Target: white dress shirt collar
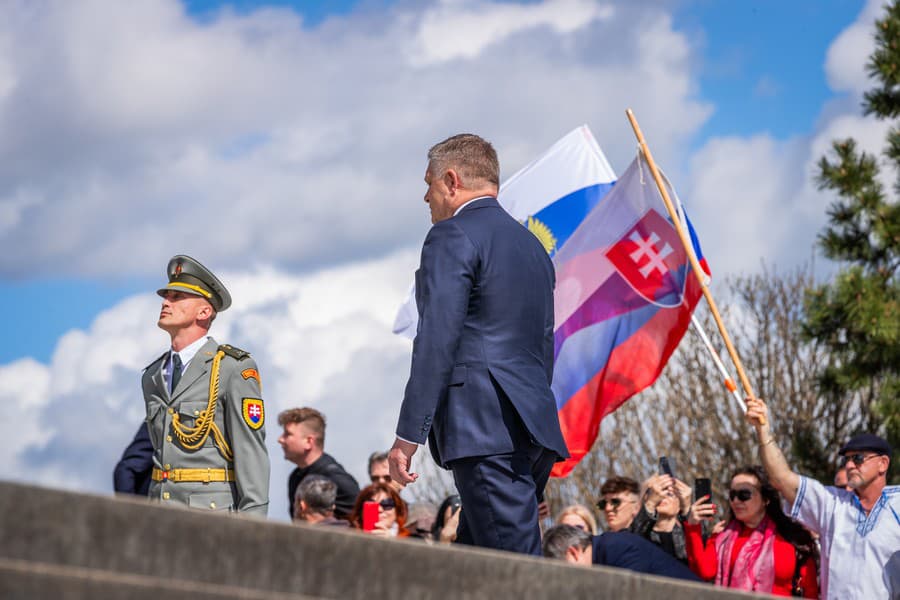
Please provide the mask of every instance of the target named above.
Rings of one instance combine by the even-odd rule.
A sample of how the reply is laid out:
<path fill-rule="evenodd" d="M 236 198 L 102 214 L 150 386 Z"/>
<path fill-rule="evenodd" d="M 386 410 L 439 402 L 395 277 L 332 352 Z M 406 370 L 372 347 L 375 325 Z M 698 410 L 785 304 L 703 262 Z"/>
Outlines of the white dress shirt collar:
<path fill-rule="evenodd" d="M 454 216 L 458 215 L 465 207 L 472 203 L 485 198 L 495 198 L 492 196 L 488 195 L 474 198 L 466 202 L 457 208 L 453 215 Z"/>
<path fill-rule="evenodd" d="M 186 369 L 192 359 L 200 349 L 210 338 L 207 336 L 202 336 L 197 340 L 181 350 L 182 351 L 177 352 L 182 362 L 183 370 Z M 169 360 L 171 361 L 171 355 L 175 353 L 174 350 L 170 350 L 170 356 Z"/>

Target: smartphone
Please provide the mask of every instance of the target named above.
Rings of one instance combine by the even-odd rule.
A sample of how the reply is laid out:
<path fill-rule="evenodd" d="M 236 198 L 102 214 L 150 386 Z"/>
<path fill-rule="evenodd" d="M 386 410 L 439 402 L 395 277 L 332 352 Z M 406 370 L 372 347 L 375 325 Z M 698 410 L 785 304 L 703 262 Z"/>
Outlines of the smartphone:
<path fill-rule="evenodd" d="M 363 531 L 371 531 L 375 529 L 375 525 L 379 518 L 379 502 L 367 501 L 363 503 L 362 519 Z"/>
<path fill-rule="evenodd" d="M 661 456 L 659 459 L 659 474 L 664 474 L 669 476 L 674 477 L 673 471 L 670 465 L 668 458 L 665 456 Z"/>
<path fill-rule="evenodd" d="M 707 501 L 712 503 L 711 494 L 711 480 L 708 478 L 697 478 L 694 482 L 694 500 L 695 502 L 704 496 L 708 496 L 711 498 Z"/>

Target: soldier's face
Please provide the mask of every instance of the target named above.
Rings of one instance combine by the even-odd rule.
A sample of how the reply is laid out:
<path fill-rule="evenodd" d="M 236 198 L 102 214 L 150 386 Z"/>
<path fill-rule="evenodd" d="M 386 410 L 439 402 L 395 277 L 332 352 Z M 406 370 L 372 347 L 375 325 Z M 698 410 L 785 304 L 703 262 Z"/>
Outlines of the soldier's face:
<path fill-rule="evenodd" d="M 159 327 L 168 332 L 177 331 L 193 325 L 199 320 L 206 320 L 211 316 L 212 310 L 211 306 L 207 300 L 198 296 L 178 291 L 168 290 L 163 298 L 158 323 Z"/>

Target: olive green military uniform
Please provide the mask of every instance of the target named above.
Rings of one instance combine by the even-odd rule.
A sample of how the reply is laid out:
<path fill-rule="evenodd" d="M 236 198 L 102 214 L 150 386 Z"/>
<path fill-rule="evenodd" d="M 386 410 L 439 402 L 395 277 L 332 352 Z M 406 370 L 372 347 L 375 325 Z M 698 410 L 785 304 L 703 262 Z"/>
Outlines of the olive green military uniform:
<path fill-rule="evenodd" d="M 154 450 L 154 478 L 149 491 L 150 498 L 211 510 L 235 510 L 265 516 L 267 511 L 270 467 L 265 443 L 264 412 L 257 366 L 247 353 L 234 349 L 224 349 L 219 365 L 219 383 L 212 423 L 221 435 L 220 439 L 211 425 L 202 443 L 195 450 L 185 446 L 196 444 L 199 440 L 185 442 L 184 432 L 197 428 L 198 418 L 208 408 L 211 370 L 220 346 L 211 337 L 193 358 L 170 396 L 163 372 L 168 352 L 151 364 L 143 374 L 142 385 L 147 408 L 147 423 Z M 203 469 L 214 469 L 219 475 L 215 478 L 232 480 L 203 482 Z M 225 442 L 233 455 L 232 460 L 227 460 L 220 446 L 220 440 Z M 190 479 L 201 479 L 197 481 L 175 481 L 188 469 L 192 470 Z"/>
<path fill-rule="evenodd" d="M 217 511 L 237 511 L 262 516 L 267 514 L 270 465 L 265 443 L 265 414 L 257 365 L 248 353 L 209 338 L 190 360 L 170 394 L 166 373 L 170 352 L 166 352 L 146 368 L 142 377 L 142 388 L 146 404 L 148 429 L 153 448 L 153 470 L 149 496 L 164 503 L 176 503 L 194 508 Z M 230 307 L 231 297 L 219 280 L 201 264 L 190 257 L 180 255 L 172 258 L 167 268 L 169 283 L 157 292 L 162 296 L 174 291 L 200 296 L 207 299 L 217 313 Z"/>

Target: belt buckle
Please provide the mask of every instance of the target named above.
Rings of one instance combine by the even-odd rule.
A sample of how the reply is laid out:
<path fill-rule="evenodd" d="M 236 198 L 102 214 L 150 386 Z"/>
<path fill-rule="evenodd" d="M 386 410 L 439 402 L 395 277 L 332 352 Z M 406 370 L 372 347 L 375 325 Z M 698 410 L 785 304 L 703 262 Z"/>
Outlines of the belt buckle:
<path fill-rule="evenodd" d="M 162 481 L 168 481 L 169 477 L 169 470 L 163 470 L 161 475 Z"/>
<path fill-rule="evenodd" d="M 204 474 L 202 479 L 203 483 L 209 483 L 211 480 L 211 468 L 207 468 Z"/>

